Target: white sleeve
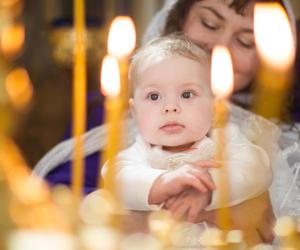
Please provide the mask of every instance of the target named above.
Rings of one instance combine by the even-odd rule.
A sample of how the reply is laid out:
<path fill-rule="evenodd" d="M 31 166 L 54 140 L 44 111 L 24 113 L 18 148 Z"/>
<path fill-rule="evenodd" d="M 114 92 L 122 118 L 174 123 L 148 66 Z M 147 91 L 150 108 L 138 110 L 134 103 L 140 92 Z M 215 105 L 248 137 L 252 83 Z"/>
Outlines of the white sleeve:
<path fill-rule="evenodd" d="M 153 184 L 158 177 L 167 170 L 156 169 L 151 167 L 148 163 L 145 150 L 141 146 L 139 142 L 135 142 L 132 146 L 125 150 L 120 152 L 116 159 L 116 181 L 120 195 L 122 201 L 125 208 L 132 210 L 154 210 L 153 206 L 148 204 L 148 199 L 151 188 Z M 106 168 L 106 164 L 105 164 L 102 171 L 102 176 L 105 176 Z"/>
<path fill-rule="evenodd" d="M 229 200 L 227 206 L 233 206 L 247 200 L 258 196 L 268 190 L 269 187 L 272 181 L 272 171 L 269 158 L 266 152 L 262 148 L 251 143 L 239 130 L 237 126 L 229 125 L 226 129 L 226 134 L 227 140 L 226 149 L 228 157 L 225 161 L 226 169 L 211 169 L 211 175 L 217 187 L 212 196 L 212 202 L 207 208 L 207 210 L 212 210 L 220 207 L 219 203 L 220 197 L 220 183 L 219 179 L 221 175 L 228 179 L 229 195 Z"/>

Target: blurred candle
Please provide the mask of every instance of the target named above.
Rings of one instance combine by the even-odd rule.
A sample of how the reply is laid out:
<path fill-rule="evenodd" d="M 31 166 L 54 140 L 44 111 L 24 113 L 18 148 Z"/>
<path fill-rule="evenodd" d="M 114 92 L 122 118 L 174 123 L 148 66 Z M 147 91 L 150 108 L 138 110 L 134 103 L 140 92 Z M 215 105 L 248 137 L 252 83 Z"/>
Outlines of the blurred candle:
<path fill-rule="evenodd" d="M 218 217 L 219 224 L 222 229 L 229 230 L 230 222 L 229 208 L 227 208 L 229 199 L 229 191 L 226 164 L 225 166 L 226 154 L 226 148 L 225 127 L 227 122 L 228 116 L 228 99 L 233 90 L 233 72 L 231 58 L 230 54 L 227 48 L 222 46 L 216 46 L 213 51 L 212 55 L 211 76 L 211 85 L 212 91 L 215 96 L 215 118 L 216 138 L 217 148 L 216 161 L 221 162 L 222 171 L 220 171 L 218 183 L 220 196 L 219 199 L 219 205 L 221 208 Z"/>
<path fill-rule="evenodd" d="M 128 101 L 128 92 L 127 79 L 128 59 L 135 47 L 136 38 L 134 24 L 130 17 L 124 16 L 118 16 L 113 21 L 111 25 L 108 37 L 108 55 L 103 60 L 101 76 L 101 86 L 103 94 L 105 95 L 107 100 L 105 105 L 106 121 L 108 124 L 108 136 L 107 145 L 103 158 L 104 162 L 109 161 L 108 166 L 108 170 L 104 182 L 104 186 L 109 189 L 114 190 L 114 158 L 119 149 L 122 129 L 120 124 L 123 118 L 123 113 Z"/>
<path fill-rule="evenodd" d="M 23 24 L 21 23 L 14 23 L 4 27 L 1 33 L 0 40 L 0 46 L 2 51 L 4 55 L 8 57 L 12 57 L 19 53 L 22 48 L 24 43 L 25 37 L 25 29 Z"/>
<path fill-rule="evenodd" d="M 291 85 L 293 64 L 295 59 L 295 43 L 288 17 L 283 7 L 278 3 L 256 3 L 254 11 L 254 28 L 255 38 L 258 54 L 261 60 L 261 66 L 258 72 L 255 89 L 255 95 L 254 110 L 259 114 L 268 118 L 280 118 L 283 114 L 286 103 L 287 93 Z"/>
<path fill-rule="evenodd" d="M 134 24 L 132 20 L 129 16 L 118 16 L 112 22 L 108 37 L 108 54 L 112 55 L 116 57 L 118 61 L 120 70 L 121 88 L 121 97 L 123 104 L 123 109 L 127 109 L 128 99 L 128 94 L 130 91 L 128 88 L 127 80 L 128 78 L 128 59 L 135 47 L 136 41 L 136 35 L 135 28 Z"/>
<path fill-rule="evenodd" d="M 14 69 L 6 76 L 5 81 L 5 88 L 8 95 L 11 103 L 16 110 L 21 111 L 26 108 L 26 107 L 31 100 L 31 99 L 33 95 L 33 87 L 26 69 L 22 68 L 18 68 Z"/>
<path fill-rule="evenodd" d="M 112 56 L 108 55 L 103 59 L 102 65 L 101 76 L 101 87 L 102 93 L 106 96 L 105 105 L 105 115 L 106 123 L 108 127 L 106 146 L 103 159 L 107 164 L 107 171 L 103 179 L 103 186 L 106 190 L 110 191 L 113 195 L 116 194 L 114 177 L 115 173 L 114 162 L 115 156 L 119 150 L 121 134 L 120 135 L 122 116 L 122 100 L 120 97 L 120 83 L 119 66 L 116 58 Z"/>
<path fill-rule="evenodd" d="M 86 34 L 85 29 L 85 9 L 84 0 L 74 0 L 74 16 L 75 34 L 74 57 L 73 82 L 73 136 L 75 140 L 75 145 L 73 161 L 72 176 L 72 189 L 74 196 L 78 199 L 81 197 L 82 191 L 84 171 L 84 166 L 82 150 L 83 152 L 83 144 L 81 136 L 85 131 L 86 113 L 86 43 L 85 38 Z"/>

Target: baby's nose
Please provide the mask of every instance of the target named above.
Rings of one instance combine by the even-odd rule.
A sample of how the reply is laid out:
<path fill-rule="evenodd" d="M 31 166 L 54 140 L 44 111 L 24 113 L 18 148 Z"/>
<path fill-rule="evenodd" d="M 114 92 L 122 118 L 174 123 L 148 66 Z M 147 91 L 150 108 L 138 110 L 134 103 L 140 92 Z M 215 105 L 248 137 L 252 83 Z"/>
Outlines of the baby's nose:
<path fill-rule="evenodd" d="M 163 108 L 163 112 L 164 114 L 171 113 L 179 113 L 180 111 L 180 107 L 178 102 L 174 100 L 166 102 Z"/>
<path fill-rule="evenodd" d="M 164 113 L 169 113 L 174 112 L 175 113 L 179 112 L 179 108 L 174 107 L 172 108 L 166 108 L 164 109 Z"/>

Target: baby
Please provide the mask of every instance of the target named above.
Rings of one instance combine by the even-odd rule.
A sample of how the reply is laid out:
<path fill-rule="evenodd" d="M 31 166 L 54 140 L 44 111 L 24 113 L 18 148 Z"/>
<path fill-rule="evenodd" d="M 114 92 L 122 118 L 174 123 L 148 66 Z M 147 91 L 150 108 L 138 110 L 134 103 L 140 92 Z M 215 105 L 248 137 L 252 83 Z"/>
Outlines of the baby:
<path fill-rule="evenodd" d="M 221 186 L 218 180 L 218 174 L 225 174 L 224 168 L 218 168 L 218 164 L 213 161 L 216 153 L 215 133 L 217 129 L 211 130 L 213 119 L 213 98 L 210 88 L 210 66 L 209 55 L 203 50 L 181 36 L 171 36 L 153 40 L 145 46 L 138 50 L 132 60 L 129 74 L 129 78 L 133 91 L 129 104 L 132 115 L 137 125 L 139 133 L 134 144 L 119 153 L 116 158 L 116 182 L 119 186 L 122 200 L 126 208 L 134 210 L 152 210 L 162 206 L 170 211 L 178 218 L 184 216 L 191 222 L 197 222 L 198 215 L 203 209 L 208 210 L 220 208 L 218 204 Z M 226 162 L 230 195 L 227 206 L 232 206 L 264 193 L 268 188 L 272 179 L 272 173 L 268 156 L 264 150 L 248 141 L 234 124 L 228 124 L 225 129 L 226 135 L 226 148 L 228 155 Z M 101 174 L 105 175 L 105 165 Z"/>

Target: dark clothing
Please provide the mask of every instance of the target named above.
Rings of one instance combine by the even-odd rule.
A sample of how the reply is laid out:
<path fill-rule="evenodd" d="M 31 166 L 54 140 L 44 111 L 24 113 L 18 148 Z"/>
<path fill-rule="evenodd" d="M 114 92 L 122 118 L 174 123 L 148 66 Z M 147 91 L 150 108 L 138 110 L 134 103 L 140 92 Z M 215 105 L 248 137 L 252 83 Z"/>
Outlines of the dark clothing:
<path fill-rule="evenodd" d="M 85 158 L 84 181 L 84 189 L 85 195 L 93 191 L 97 188 L 97 184 L 98 180 L 100 163 L 100 152 L 97 152 L 90 155 Z M 91 129 L 102 124 L 103 122 L 103 104 L 102 99 L 99 93 L 89 93 L 87 100 L 88 105 L 87 116 L 88 117 L 87 124 L 87 130 Z M 47 174 L 45 178 L 49 185 L 53 186 L 57 184 L 62 184 L 70 186 L 71 182 L 71 169 L 72 163 L 69 161 L 58 166 L 53 170 Z M 71 136 L 72 130 L 71 126 L 69 126 L 64 136 L 63 140 L 69 139 Z"/>
<path fill-rule="evenodd" d="M 101 153 L 97 152 L 90 155 L 85 158 L 84 181 L 84 193 L 87 194 L 96 190 L 97 189 L 97 185 L 99 173 L 99 158 L 100 154 Z M 71 168 L 72 164 L 70 161 L 60 165 L 57 167 L 46 176 L 46 181 L 51 185 L 49 186 L 53 186 L 57 184 L 63 184 L 69 186 L 70 186 L 71 182 Z"/>

